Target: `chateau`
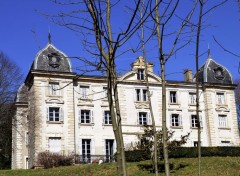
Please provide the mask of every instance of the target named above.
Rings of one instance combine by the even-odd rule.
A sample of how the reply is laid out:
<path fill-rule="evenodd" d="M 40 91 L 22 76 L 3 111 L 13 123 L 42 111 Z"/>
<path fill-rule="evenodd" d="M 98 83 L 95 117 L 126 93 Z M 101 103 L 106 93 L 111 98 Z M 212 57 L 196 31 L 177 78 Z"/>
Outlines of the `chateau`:
<path fill-rule="evenodd" d="M 68 57 L 49 42 L 45 48 L 38 52 L 35 58 L 23 85 L 19 89 L 16 100 L 16 114 L 13 122 L 12 139 L 12 169 L 26 169 L 36 166 L 38 153 L 46 151 L 52 152 L 56 152 L 67 155 L 74 154 L 78 155 L 80 162 L 92 162 L 92 158 L 100 156 L 104 157 L 104 161 L 111 161 L 113 155 L 116 150 L 116 144 L 111 124 L 112 123 L 108 105 L 106 88 L 107 84 L 105 77 L 97 76 L 83 76 L 72 72 L 71 63 Z M 230 72 L 223 66 L 214 61 L 209 54 L 205 63 L 200 70 L 200 107 L 201 129 L 201 138 L 202 146 L 239 146 L 239 136 L 234 91 L 235 86 Z M 131 148 L 138 140 L 138 135 L 143 133 L 143 126 L 151 123 L 148 100 L 146 93 L 146 85 L 144 69 L 145 64 L 142 57 L 138 57 L 132 65 L 132 69 L 124 75 L 118 78 L 119 83 L 118 87 L 119 93 L 120 107 L 122 118 L 123 137 L 126 149 Z M 197 142 L 196 95 L 195 90 L 196 85 L 193 78 L 191 70 L 185 70 L 183 81 L 167 81 L 167 126 L 169 130 L 175 131 L 174 138 L 180 138 L 180 136 L 190 133 L 190 137 L 185 146 L 195 146 Z M 156 121 L 157 128 L 160 129 L 162 125 L 162 99 L 161 78 L 153 73 L 153 64 L 147 63 L 150 90 L 154 116 Z"/>

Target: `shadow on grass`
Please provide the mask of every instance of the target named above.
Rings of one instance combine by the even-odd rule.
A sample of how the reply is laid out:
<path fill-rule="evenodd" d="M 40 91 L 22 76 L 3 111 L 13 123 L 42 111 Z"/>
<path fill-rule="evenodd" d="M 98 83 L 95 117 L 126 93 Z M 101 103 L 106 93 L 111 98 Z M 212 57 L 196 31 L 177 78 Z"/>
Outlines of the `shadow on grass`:
<path fill-rule="evenodd" d="M 184 163 L 177 164 L 169 163 L 169 167 L 171 172 L 173 172 L 177 170 L 181 169 L 188 166 L 188 164 Z M 152 164 L 138 164 L 138 166 L 141 170 L 145 170 L 151 172 L 149 173 L 154 173 L 154 169 Z M 164 163 L 158 163 L 158 168 L 159 172 L 164 172 L 165 170 Z"/>

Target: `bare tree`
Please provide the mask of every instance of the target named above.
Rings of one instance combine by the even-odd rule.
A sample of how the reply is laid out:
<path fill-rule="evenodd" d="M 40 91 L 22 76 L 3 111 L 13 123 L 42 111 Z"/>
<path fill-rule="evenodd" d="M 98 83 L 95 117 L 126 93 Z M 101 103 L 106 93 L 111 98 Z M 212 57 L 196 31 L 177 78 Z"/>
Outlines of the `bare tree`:
<path fill-rule="evenodd" d="M 22 80 L 22 75 L 18 66 L 12 61 L 10 59 L 7 55 L 2 52 L 0 52 L 0 169 L 5 168 L 10 168 L 11 160 L 11 151 L 12 127 L 12 120 L 14 116 L 15 110 L 14 105 L 14 101 L 18 89 Z"/>
<path fill-rule="evenodd" d="M 177 32 L 171 34 L 174 35 L 172 44 L 169 50 L 170 51 L 165 51 L 164 44 L 165 38 L 167 35 L 165 32 L 167 27 L 166 27 L 168 23 L 172 20 L 178 6 L 179 1 L 174 2 L 170 1 L 166 3 L 162 1 L 155 0 L 156 8 L 156 13 L 154 21 L 155 19 L 157 37 L 158 49 L 160 65 L 161 72 L 162 86 L 162 120 L 163 142 L 163 148 L 165 167 L 165 172 L 166 176 L 170 175 L 169 165 L 168 154 L 167 136 L 166 117 L 166 86 L 165 69 L 165 65 L 172 55 L 174 55 L 178 50 L 182 48 L 190 42 L 190 39 L 186 40 L 182 45 L 179 45 L 182 35 L 183 35 L 192 31 L 190 23 L 190 20 L 194 12 L 197 2 L 196 0 L 192 7 L 186 16 L 182 19 L 180 20 L 182 21 L 178 27 L 178 28 Z M 161 6 L 165 7 L 160 9 L 163 9 L 161 14 L 159 14 L 159 7 L 162 7 Z M 189 28 L 189 31 L 187 33 L 186 28 Z"/>

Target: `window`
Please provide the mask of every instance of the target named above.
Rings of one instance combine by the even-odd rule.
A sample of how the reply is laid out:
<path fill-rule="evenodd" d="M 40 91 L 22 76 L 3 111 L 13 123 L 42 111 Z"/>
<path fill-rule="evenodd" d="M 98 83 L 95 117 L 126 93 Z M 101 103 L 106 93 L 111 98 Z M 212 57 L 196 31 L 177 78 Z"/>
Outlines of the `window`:
<path fill-rule="evenodd" d="M 93 123 L 93 111 L 89 110 L 80 110 L 80 123 L 86 124 Z"/>
<path fill-rule="evenodd" d="M 50 107 L 48 108 L 47 109 L 47 113 L 48 121 L 56 122 L 63 121 L 63 110 L 61 108 L 57 107 Z"/>
<path fill-rule="evenodd" d="M 57 96 L 60 95 L 60 90 L 59 83 L 55 82 L 49 82 L 49 95 Z"/>
<path fill-rule="evenodd" d="M 27 156 L 25 159 L 25 165 L 26 163 L 25 168 L 28 169 L 29 169 L 29 158 Z"/>
<path fill-rule="evenodd" d="M 194 147 L 197 147 L 198 145 L 198 141 L 194 141 L 193 143 Z"/>
<path fill-rule="evenodd" d="M 224 93 L 218 93 L 216 94 L 217 98 L 217 104 L 219 105 L 223 105 L 225 102 L 224 97 Z"/>
<path fill-rule="evenodd" d="M 49 140 L 49 152 L 60 152 L 61 150 L 61 138 L 59 137 L 50 137 Z"/>
<path fill-rule="evenodd" d="M 143 89 L 136 89 L 136 101 L 147 101 L 147 90 Z"/>
<path fill-rule="evenodd" d="M 91 139 L 82 139 L 82 161 L 85 163 L 91 163 Z"/>
<path fill-rule="evenodd" d="M 170 91 L 170 103 L 177 103 L 177 92 L 175 91 Z"/>
<path fill-rule="evenodd" d="M 137 79 L 140 80 L 144 80 L 144 69 L 138 69 L 137 75 Z"/>
<path fill-rule="evenodd" d="M 224 146 L 231 146 L 231 145 L 230 141 L 221 141 L 221 144 L 219 145 Z"/>
<path fill-rule="evenodd" d="M 81 98 L 87 99 L 88 97 L 89 99 L 89 86 L 80 86 L 80 94 Z"/>
<path fill-rule="evenodd" d="M 226 128 L 227 126 L 227 115 L 218 115 L 219 123 L 219 127 L 222 128 Z"/>
<path fill-rule="evenodd" d="M 149 120 L 150 120 L 148 116 L 148 113 L 146 112 L 139 112 L 138 115 L 138 124 L 141 125 L 148 125 L 149 124 Z"/>
<path fill-rule="evenodd" d="M 171 120 L 170 118 L 171 122 L 171 126 L 173 127 L 177 127 L 182 126 L 182 122 L 181 117 L 179 114 L 171 114 Z"/>
<path fill-rule="evenodd" d="M 191 127 L 193 128 L 197 128 L 198 126 L 198 124 L 197 115 L 191 115 Z M 200 123 L 200 127 L 202 127 L 202 116 L 199 115 Z"/>
<path fill-rule="evenodd" d="M 112 119 L 111 118 L 110 111 L 104 111 L 103 116 L 104 125 L 105 124 L 112 124 Z"/>
<path fill-rule="evenodd" d="M 105 142 L 105 146 L 106 158 L 106 162 L 110 162 L 114 160 L 114 151 L 113 150 L 114 140 L 110 139 L 107 139 Z"/>
<path fill-rule="evenodd" d="M 189 104 L 191 105 L 195 105 L 196 103 L 196 93 L 189 93 Z"/>
<path fill-rule="evenodd" d="M 107 87 L 103 87 L 103 98 L 107 98 Z"/>

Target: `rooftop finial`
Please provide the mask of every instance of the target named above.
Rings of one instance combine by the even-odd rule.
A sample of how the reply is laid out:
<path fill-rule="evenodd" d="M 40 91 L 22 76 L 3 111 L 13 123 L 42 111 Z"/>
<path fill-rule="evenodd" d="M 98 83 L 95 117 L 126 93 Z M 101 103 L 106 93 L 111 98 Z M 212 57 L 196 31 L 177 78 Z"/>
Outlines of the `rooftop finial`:
<path fill-rule="evenodd" d="M 51 40 L 50 28 L 49 26 L 48 37 L 48 43 L 51 44 L 52 43 Z"/>
<path fill-rule="evenodd" d="M 208 43 L 208 58 L 211 58 L 211 53 L 210 48 Z"/>

